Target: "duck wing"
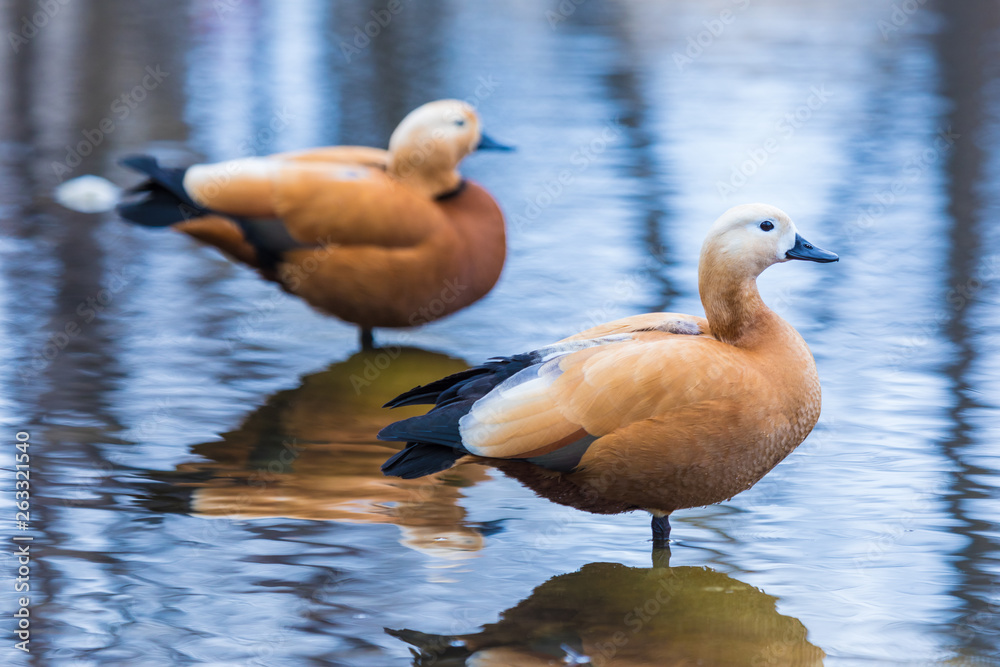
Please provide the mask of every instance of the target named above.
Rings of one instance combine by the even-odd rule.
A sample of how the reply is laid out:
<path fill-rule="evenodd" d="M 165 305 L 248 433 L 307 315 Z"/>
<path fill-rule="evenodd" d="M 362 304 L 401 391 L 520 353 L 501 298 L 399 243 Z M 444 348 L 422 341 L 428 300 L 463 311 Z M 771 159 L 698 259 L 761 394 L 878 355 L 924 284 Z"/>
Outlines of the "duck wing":
<path fill-rule="evenodd" d="M 564 339 L 560 342 L 592 339 L 604 337 L 611 335 L 650 332 L 656 331 L 682 335 L 701 335 L 712 337 L 710 328 L 706 318 L 687 314 L 667 312 L 657 312 L 636 315 L 601 324 Z"/>
<path fill-rule="evenodd" d="M 376 245 L 386 247 L 406 247 L 418 244 L 443 222 L 443 214 L 436 203 L 392 179 L 383 169 L 362 164 L 303 159 L 278 158 L 251 158 L 189 168 L 182 179 L 186 193 L 201 206 L 216 213 L 241 218 L 279 220 L 292 238 L 305 245 Z"/>
<path fill-rule="evenodd" d="M 722 398 L 740 391 L 746 371 L 728 346 L 707 336 L 669 333 L 657 330 L 566 341 L 525 354 L 491 360 L 487 363 L 404 394 L 389 403 L 389 407 L 432 402 L 435 406 L 428 414 L 396 422 L 379 432 L 378 439 L 408 442 L 408 446 L 382 466 L 385 473 L 404 477 L 425 469 L 424 450 L 443 469 L 465 454 L 496 458 L 522 459 L 556 470 L 573 470 L 592 441 L 631 424 L 666 414 L 677 407 Z"/>
<path fill-rule="evenodd" d="M 280 153 L 269 156 L 273 159 L 289 160 L 294 161 L 351 164 L 378 168 L 384 170 L 388 169 L 390 158 L 388 151 L 378 148 L 363 146 L 330 146 Z"/>

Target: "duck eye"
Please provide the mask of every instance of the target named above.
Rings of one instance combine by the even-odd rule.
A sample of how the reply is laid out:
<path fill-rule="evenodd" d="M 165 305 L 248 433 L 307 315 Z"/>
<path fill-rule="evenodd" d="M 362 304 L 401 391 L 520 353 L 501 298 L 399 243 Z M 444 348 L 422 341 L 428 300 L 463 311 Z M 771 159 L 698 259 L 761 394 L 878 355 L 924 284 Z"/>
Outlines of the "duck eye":
<path fill-rule="evenodd" d="M 458 119 L 454 121 L 453 120 L 454 125 L 460 127 L 464 126 L 465 124 L 465 120 L 463 119 Z"/>
<path fill-rule="evenodd" d="M 764 231 L 768 232 L 774 229 L 774 225 L 770 220 L 765 220 L 759 224 L 759 228 Z"/>

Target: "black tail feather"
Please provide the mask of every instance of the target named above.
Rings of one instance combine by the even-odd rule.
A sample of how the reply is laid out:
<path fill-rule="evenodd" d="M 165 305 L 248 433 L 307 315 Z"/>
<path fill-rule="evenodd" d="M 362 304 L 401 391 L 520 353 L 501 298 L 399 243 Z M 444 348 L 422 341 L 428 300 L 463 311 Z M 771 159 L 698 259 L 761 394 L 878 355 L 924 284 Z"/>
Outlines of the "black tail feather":
<path fill-rule="evenodd" d="M 129 190 L 129 199 L 118 206 L 118 213 L 123 218 L 140 225 L 150 227 L 166 227 L 193 218 L 209 214 L 208 210 L 194 202 L 184 189 L 183 182 L 186 169 L 161 167 L 155 158 L 147 155 L 137 155 L 122 159 L 119 164 L 149 176 L 148 180 Z"/>
<path fill-rule="evenodd" d="M 459 430 L 459 420 L 468 410 L 469 406 L 460 405 L 443 409 L 436 408 L 423 415 L 413 417 L 395 422 L 385 427 L 377 434 L 377 438 L 384 441 L 415 442 L 439 445 L 455 448 L 462 448 L 461 436 Z"/>
<path fill-rule="evenodd" d="M 118 214 L 127 220 L 146 227 L 167 227 L 190 219 L 208 215 L 224 215 L 195 203 L 184 188 L 183 182 L 186 169 L 161 167 L 154 157 L 138 154 L 121 160 L 122 165 L 146 175 L 148 179 L 128 191 L 129 199 L 118 206 Z M 317 247 L 296 241 L 280 220 L 248 219 L 230 215 L 225 215 L 239 226 L 246 240 L 256 251 L 258 268 L 271 271 L 282 259 L 284 254 L 291 249 Z"/>

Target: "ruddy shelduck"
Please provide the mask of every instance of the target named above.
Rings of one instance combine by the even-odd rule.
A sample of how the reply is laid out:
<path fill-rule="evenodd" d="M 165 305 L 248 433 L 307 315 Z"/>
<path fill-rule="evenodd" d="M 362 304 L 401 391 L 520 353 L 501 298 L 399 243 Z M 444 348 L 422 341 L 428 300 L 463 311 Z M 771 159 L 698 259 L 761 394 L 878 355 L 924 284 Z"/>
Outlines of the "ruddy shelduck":
<path fill-rule="evenodd" d="M 386 407 L 433 403 L 431 412 L 390 424 L 377 437 L 408 444 L 382 466 L 386 476 L 415 477 L 445 469 L 464 456 L 480 457 L 555 501 L 603 514 L 642 509 L 651 512 L 654 544 L 664 545 L 670 533 L 669 516 L 672 511 L 724 501 L 751 487 L 806 438 L 820 417 L 820 385 L 813 356 L 799 333 L 762 302 L 755 280 L 770 265 L 791 260 L 835 262 L 839 256 L 806 243 L 787 214 L 772 206 L 751 203 L 730 209 L 713 224 L 701 250 L 698 285 L 706 317 L 663 312 L 639 315 L 601 325 L 532 352 L 496 359 L 397 396 Z"/>
<path fill-rule="evenodd" d="M 456 100 L 439 100 L 421 106 L 405 117 L 390 137 L 388 150 L 356 146 L 338 146 L 192 166 L 185 169 L 161 167 L 152 156 L 134 156 L 122 163 L 149 178 L 130 191 L 133 196 L 117 208 L 122 217 L 148 227 L 174 227 L 246 264 L 319 310 L 360 326 L 362 346 L 371 347 L 374 327 L 412 327 L 443 317 L 477 301 L 491 290 L 501 273 L 505 257 L 505 223 L 498 205 L 484 188 L 463 178 L 457 168 L 462 159 L 477 149 L 510 150 L 482 133 L 478 115 L 469 104 Z"/>

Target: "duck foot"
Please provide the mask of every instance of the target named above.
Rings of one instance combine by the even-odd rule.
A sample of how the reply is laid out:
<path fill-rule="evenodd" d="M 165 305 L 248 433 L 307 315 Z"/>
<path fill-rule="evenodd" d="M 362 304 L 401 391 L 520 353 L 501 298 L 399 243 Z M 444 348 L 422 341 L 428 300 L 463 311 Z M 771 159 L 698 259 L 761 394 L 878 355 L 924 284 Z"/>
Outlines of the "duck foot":
<path fill-rule="evenodd" d="M 654 549 L 661 548 L 669 548 L 669 537 L 671 530 L 669 522 L 669 515 L 658 516 L 654 515 L 651 522 L 653 540 L 653 545 Z"/>
<path fill-rule="evenodd" d="M 361 328 L 360 333 L 360 344 L 363 351 L 375 350 L 374 339 L 372 329 L 368 328 Z"/>

